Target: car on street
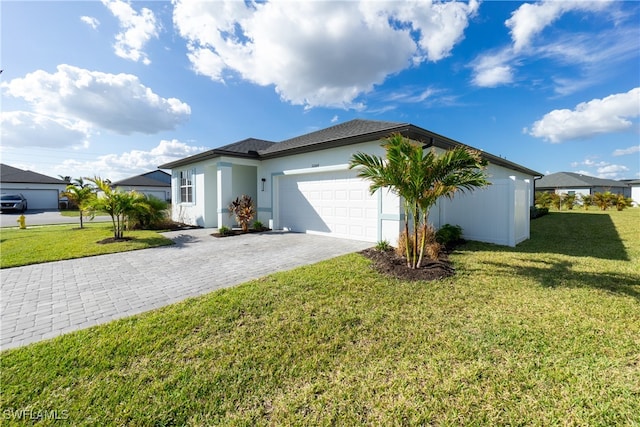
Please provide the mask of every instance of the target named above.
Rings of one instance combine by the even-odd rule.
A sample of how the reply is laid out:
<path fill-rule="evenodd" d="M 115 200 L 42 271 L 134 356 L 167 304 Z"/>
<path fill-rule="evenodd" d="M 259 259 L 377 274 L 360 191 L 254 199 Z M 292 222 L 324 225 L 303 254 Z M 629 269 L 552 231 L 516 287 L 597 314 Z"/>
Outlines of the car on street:
<path fill-rule="evenodd" d="M 26 211 L 28 206 L 26 198 L 21 194 L 2 194 L 0 197 L 0 211 L 5 212 L 11 211 L 16 212 L 22 212 Z"/>

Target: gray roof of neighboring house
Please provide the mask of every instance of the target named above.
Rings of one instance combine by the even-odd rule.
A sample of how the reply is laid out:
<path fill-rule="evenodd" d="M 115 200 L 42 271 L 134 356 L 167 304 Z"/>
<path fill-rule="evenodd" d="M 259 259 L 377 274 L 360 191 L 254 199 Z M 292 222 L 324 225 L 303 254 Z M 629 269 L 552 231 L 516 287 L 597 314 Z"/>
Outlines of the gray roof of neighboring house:
<path fill-rule="evenodd" d="M 122 186 L 129 186 L 152 187 L 171 187 L 171 175 L 163 171 L 157 170 L 132 177 L 128 178 L 112 183 L 113 187 Z M 158 179 L 157 174 L 160 173 L 163 179 Z"/>
<path fill-rule="evenodd" d="M 235 155 L 260 159 L 279 157 L 331 148 L 382 139 L 393 133 L 399 133 L 414 140 L 424 142 L 427 147 L 434 146 L 447 149 L 457 146 L 468 146 L 459 142 L 408 123 L 356 119 L 276 143 L 268 141 L 251 139 L 242 141 L 159 166 L 164 169 L 168 169 L 224 155 Z M 497 156 L 482 151 L 483 157 L 491 163 L 502 166 L 534 176 L 538 176 L 542 174 Z M 247 147 L 259 148 L 254 151 Z"/>
<path fill-rule="evenodd" d="M 545 176 L 536 182 L 536 189 L 555 188 L 578 188 L 607 187 L 628 187 L 628 183 L 614 180 L 598 178 L 577 173 L 567 172 L 560 172 L 551 174 Z"/>
<path fill-rule="evenodd" d="M 4 164 L 0 164 L 0 182 L 5 183 L 17 183 L 40 184 L 67 184 L 65 181 L 34 172 L 20 169 Z"/>

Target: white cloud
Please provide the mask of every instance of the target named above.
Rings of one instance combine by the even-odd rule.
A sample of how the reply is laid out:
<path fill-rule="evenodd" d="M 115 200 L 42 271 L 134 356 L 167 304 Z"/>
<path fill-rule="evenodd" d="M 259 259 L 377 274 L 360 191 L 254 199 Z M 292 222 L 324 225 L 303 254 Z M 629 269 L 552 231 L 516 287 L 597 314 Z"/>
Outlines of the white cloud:
<path fill-rule="evenodd" d="M 186 41 L 194 71 L 221 82 L 237 77 L 265 86 L 273 85 L 282 99 L 295 105 L 363 108 L 355 100 L 391 75 L 422 61 L 437 61 L 449 55 L 455 44 L 461 40 L 469 18 L 477 11 L 478 3 L 474 0 L 468 3 L 455 2 L 435 3 L 429 0 L 405 2 L 386 1 L 374 2 L 285 2 L 249 3 L 232 1 L 216 2 L 192 2 L 175 0 L 173 23 Z"/>
<path fill-rule="evenodd" d="M 602 10 L 609 6 L 612 0 L 572 1 L 566 1 L 544 0 L 534 4 L 528 3 L 523 4 L 511 14 L 511 17 L 504 23 L 510 30 L 514 48 L 517 51 L 529 46 L 533 38 L 545 28 L 558 19 L 564 14 L 571 11 L 587 11 L 594 12 Z"/>
<path fill-rule="evenodd" d="M 73 176 L 85 176 L 92 177 L 97 175 L 103 178 L 115 181 L 153 170 L 157 169 L 158 165 L 205 151 L 206 147 L 191 146 L 177 140 L 163 140 L 155 147 L 148 151 L 138 150 L 133 150 L 119 154 L 111 154 L 100 156 L 94 161 L 82 161 L 71 159 L 64 161 L 58 169 L 64 171 L 73 171 Z"/>
<path fill-rule="evenodd" d="M 514 56 L 512 50 L 508 48 L 497 52 L 488 53 L 478 56 L 471 64 L 474 76 L 472 80 L 473 84 L 480 87 L 495 87 L 506 84 L 512 83 L 514 79 L 514 70 L 508 63 L 514 60 Z"/>
<path fill-rule="evenodd" d="M 96 18 L 87 16 L 81 16 L 81 21 L 85 23 L 95 30 L 100 24 L 100 23 Z"/>
<path fill-rule="evenodd" d="M 39 70 L 17 79 L 0 84 L 7 94 L 28 101 L 37 113 L 51 117 L 62 118 L 76 123 L 84 122 L 96 127 L 127 135 L 135 132 L 150 134 L 173 129 L 188 118 L 191 112 L 189 105 L 175 98 L 162 98 L 140 82 L 136 76 L 128 74 L 111 74 L 88 70 L 63 64 L 57 67 L 57 72 L 52 74 Z"/>
<path fill-rule="evenodd" d="M 60 118 L 50 117 L 45 115 L 22 111 L 0 112 L 0 134 L 3 147 L 43 147 L 54 148 L 80 146 L 88 146 L 89 129 L 80 122 L 74 122 Z"/>
<path fill-rule="evenodd" d="M 630 119 L 637 118 L 640 114 L 640 88 L 635 88 L 626 93 L 615 94 L 601 99 L 596 99 L 578 104 L 574 110 L 565 109 L 552 111 L 544 115 L 542 119 L 535 122 L 530 130 L 525 129 L 526 132 L 533 136 L 545 139 L 553 143 L 559 143 L 567 140 L 587 138 L 602 134 L 623 131 L 632 127 L 633 123 Z"/>
<path fill-rule="evenodd" d="M 601 178 L 614 179 L 619 179 L 623 176 L 622 172 L 626 172 L 630 169 L 623 165 L 608 164 L 608 165 L 597 168 L 597 176 Z"/>
<path fill-rule="evenodd" d="M 153 38 L 157 38 L 159 34 L 160 25 L 156 23 L 156 18 L 152 11 L 147 8 L 143 8 L 138 12 L 132 8 L 129 2 L 121 0 L 102 0 L 103 3 L 119 21 L 122 31 L 116 35 L 116 41 L 114 45 L 116 55 L 122 58 L 137 61 L 141 61 L 147 65 L 151 62 L 143 50 L 146 44 Z"/>
<path fill-rule="evenodd" d="M 636 153 L 640 153 L 640 145 L 635 145 L 637 146 L 632 146 L 628 148 L 624 149 L 617 149 L 611 154 L 614 156 L 621 156 L 628 155 Z"/>

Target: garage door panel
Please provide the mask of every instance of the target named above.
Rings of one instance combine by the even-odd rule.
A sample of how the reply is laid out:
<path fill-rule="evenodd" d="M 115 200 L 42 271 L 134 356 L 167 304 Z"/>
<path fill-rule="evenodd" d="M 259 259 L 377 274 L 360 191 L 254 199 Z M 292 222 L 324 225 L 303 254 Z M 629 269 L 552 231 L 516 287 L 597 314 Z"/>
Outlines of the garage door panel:
<path fill-rule="evenodd" d="M 44 209 L 49 210 L 59 208 L 58 190 L 52 189 L 38 189 L 2 188 L 2 192 L 7 194 L 18 193 L 22 194 L 27 200 L 28 210 L 40 210 Z"/>
<path fill-rule="evenodd" d="M 354 171 L 345 171 L 329 173 L 317 173 L 302 175 L 280 177 L 278 181 L 278 206 L 279 226 L 300 232 L 327 234 L 337 237 L 349 238 L 375 242 L 377 238 L 377 228 L 378 214 L 377 197 L 369 194 L 368 183 L 356 177 Z"/>

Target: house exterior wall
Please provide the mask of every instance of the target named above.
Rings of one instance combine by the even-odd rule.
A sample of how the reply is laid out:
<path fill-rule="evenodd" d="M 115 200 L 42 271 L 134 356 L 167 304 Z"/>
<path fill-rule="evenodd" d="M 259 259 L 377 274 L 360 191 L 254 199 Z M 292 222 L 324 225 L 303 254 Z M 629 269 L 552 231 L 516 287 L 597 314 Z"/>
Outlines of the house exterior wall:
<path fill-rule="evenodd" d="M 630 192 L 630 196 L 634 202 L 634 206 L 640 206 L 640 184 L 632 184 L 631 187 Z"/>
<path fill-rule="evenodd" d="M 275 229 L 282 228 L 279 222 L 278 191 L 281 176 L 302 176 L 326 172 L 347 171 L 352 155 L 357 152 L 365 152 L 373 155 L 384 156 L 385 152 L 379 140 L 281 157 L 260 160 L 226 157 L 217 158 L 189 165 L 195 172 L 194 192 L 195 198 L 193 204 L 179 203 L 179 171 L 189 168 L 174 169 L 172 178 L 174 193 L 173 218 L 186 223 L 207 227 L 231 226 L 233 221 L 229 216 L 226 208 L 232 199 L 242 194 L 249 194 L 257 203 L 257 219 Z M 438 228 L 447 223 L 462 226 L 465 238 L 505 245 L 513 246 L 529 237 L 529 211 L 533 198 L 533 177 L 501 166 L 490 164 L 487 169 L 488 178 L 494 185 L 466 194 L 459 194 L 452 200 L 440 200 L 430 213 L 430 220 Z M 371 196 L 377 203 L 378 240 L 386 240 L 395 245 L 403 224 L 401 200 L 394 194 L 384 189 Z"/>
<path fill-rule="evenodd" d="M 257 186 L 256 179 L 257 161 L 230 157 L 219 157 L 214 159 L 198 162 L 172 170 L 172 219 L 187 224 L 211 228 L 219 227 L 223 225 L 231 227 L 235 221 L 229 214 L 227 207 L 235 197 L 247 194 L 257 201 Z M 194 199 L 190 204 L 180 201 L 180 171 L 192 171 L 194 175 L 193 189 Z"/>
<path fill-rule="evenodd" d="M 529 238 L 530 234 L 529 223 L 530 217 L 529 204 L 531 189 L 531 183 L 527 180 L 519 180 L 513 176 L 506 179 L 491 179 L 492 185 L 488 187 L 463 194 L 457 194 L 452 200 L 442 199 L 436 204 L 438 222 L 433 224 L 438 228 L 446 224 L 462 226 L 464 239 L 474 240 L 508 246 L 513 246 Z"/>
<path fill-rule="evenodd" d="M 358 152 L 366 152 L 373 155 L 384 156 L 385 152 L 379 140 L 363 143 L 350 145 L 271 159 L 263 160 L 259 166 L 257 179 L 260 187 L 258 194 L 258 219 L 262 222 L 276 228 L 282 227 L 279 223 L 278 200 L 278 177 L 282 175 L 300 175 L 334 171 L 347 171 L 352 155 Z M 396 241 L 401 222 L 400 205 L 396 195 L 383 191 L 371 197 L 377 198 L 378 212 L 378 240 Z M 261 190 L 261 178 L 266 178 L 265 191 Z"/>

